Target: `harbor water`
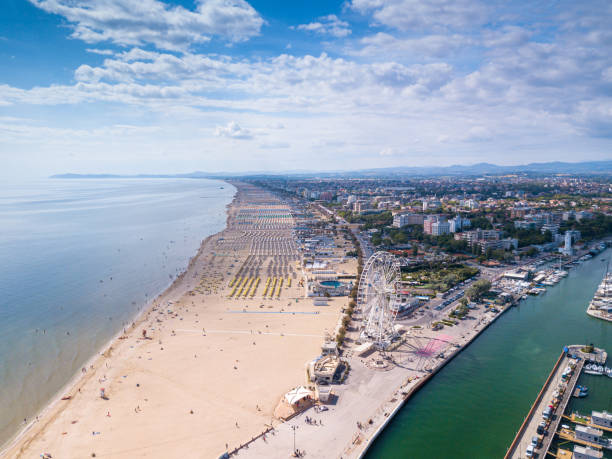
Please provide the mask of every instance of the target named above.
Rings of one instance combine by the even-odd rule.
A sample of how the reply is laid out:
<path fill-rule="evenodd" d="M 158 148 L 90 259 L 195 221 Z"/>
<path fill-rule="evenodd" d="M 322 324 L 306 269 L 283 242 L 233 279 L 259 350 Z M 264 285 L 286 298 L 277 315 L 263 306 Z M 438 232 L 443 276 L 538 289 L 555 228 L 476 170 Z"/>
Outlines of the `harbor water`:
<path fill-rule="evenodd" d="M 586 315 L 586 309 L 604 275 L 607 263 L 601 261 L 612 256 L 612 250 L 608 250 L 572 269 L 568 276 L 539 296 L 529 298 L 507 312 L 485 331 L 404 405 L 374 443 L 366 455 L 367 459 L 402 458 L 443 458 L 466 459 L 503 457 L 563 348 L 567 344 L 592 343 L 612 353 L 612 324 Z M 571 402 L 569 408 L 588 415 L 592 409 L 612 411 L 612 377 L 582 375 L 579 383 L 590 387 L 589 397 Z"/>
<path fill-rule="evenodd" d="M 226 221 L 226 207 L 232 200 L 236 188 L 223 182 L 213 180 L 137 179 L 46 179 L 34 181 L 0 185 L 0 390 L 0 444 L 5 442 L 36 414 L 102 346 L 132 320 L 145 305 L 172 283 L 173 279 L 187 267 L 190 258 L 195 255 L 203 239 L 223 229 Z"/>

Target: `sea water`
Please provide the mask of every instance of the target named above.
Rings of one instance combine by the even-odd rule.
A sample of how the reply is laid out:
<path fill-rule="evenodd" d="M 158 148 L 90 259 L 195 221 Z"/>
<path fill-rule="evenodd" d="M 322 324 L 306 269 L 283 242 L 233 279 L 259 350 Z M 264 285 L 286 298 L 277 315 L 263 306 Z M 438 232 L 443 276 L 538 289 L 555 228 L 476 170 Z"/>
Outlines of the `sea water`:
<path fill-rule="evenodd" d="M 175 277 L 187 267 L 190 258 L 195 255 L 203 239 L 223 229 L 226 221 L 226 207 L 235 195 L 235 188 L 225 182 L 200 179 L 45 179 L 33 181 L 0 184 L 0 444 L 7 441 L 55 395 L 103 345 L 131 321 L 146 304 L 170 285 Z"/>

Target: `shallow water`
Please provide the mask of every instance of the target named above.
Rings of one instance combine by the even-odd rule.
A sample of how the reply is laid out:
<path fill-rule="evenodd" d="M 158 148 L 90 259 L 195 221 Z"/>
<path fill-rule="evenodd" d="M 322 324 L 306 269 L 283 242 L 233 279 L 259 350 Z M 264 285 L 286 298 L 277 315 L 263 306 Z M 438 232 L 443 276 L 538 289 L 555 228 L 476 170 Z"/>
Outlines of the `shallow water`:
<path fill-rule="evenodd" d="M 612 353 L 612 324 L 586 315 L 585 310 L 604 274 L 606 265 L 599 260 L 611 256 L 611 249 L 571 270 L 569 276 L 540 296 L 529 298 L 505 313 L 473 343 L 442 370 L 404 406 L 372 446 L 366 458 L 499 458 L 503 457 L 563 348 L 567 344 L 592 343 Z M 586 414 L 592 409 L 612 409 L 612 379 L 604 376 L 598 377 L 582 375 L 580 383 L 591 387 L 590 395 L 584 399 L 572 401 L 570 407 Z"/>
<path fill-rule="evenodd" d="M 167 179 L 104 179 L 74 180 L 46 179 L 36 181 L 0 184 L 0 444 L 12 435 L 59 391 L 90 357 L 135 316 L 144 305 L 164 290 L 187 265 L 204 238 L 223 229 L 226 221 L 226 207 L 232 200 L 236 188 L 223 182 L 213 180 Z"/>

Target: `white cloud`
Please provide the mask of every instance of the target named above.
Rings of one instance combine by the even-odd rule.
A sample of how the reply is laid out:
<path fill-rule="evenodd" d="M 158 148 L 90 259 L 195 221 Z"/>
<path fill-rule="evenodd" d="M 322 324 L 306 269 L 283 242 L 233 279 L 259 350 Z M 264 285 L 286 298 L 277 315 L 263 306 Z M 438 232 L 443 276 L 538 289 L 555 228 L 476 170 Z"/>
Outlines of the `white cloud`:
<path fill-rule="evenodd" d="M 376 24 L 382 24 L 403 31 L 410 31 L 428 29 L 437 29 L 441 30 L 462 28 L 484 23 L 488 15 L 488 8 L 479 1 L 469 0 L 353 0 L 349 3 L 351 8 L 363 14 L 371 14 Z"/>
<path fill-rule="evenodd" d="M 329 15 L 320 17 L 317 21 L 306 24 L 301 24 L 296 27 L 291 27 L 300 30 L 308 31 L 323 35 L 330 35 L 337 38 L 342 38 L 351 34 L 348 22 L 340 20 L 335 14 L 331 14 Z"/>
<path fill-rule="evenodd" d="M 111 56 L 109 55 L 114 55 L 114 52 L 111 50 L 107 49 L 103 49 L 87 48 L 86 51 L 93 54 L 104 55 Z"/>
<path fill-rule="evenodd" d="M 103 0 L 28 0 L 33 4 L 44 11 L 65 17 L 73 27 L 72 37 L 91 43 L 108 41 L 125 46 L 138 46 L 150 43 L 160 49 L 184 51 L 194 44 L 209 42 L 212 36 L 218 36 L 230 42 L 240 42 L 258 34 L 263 23 L 263 18 L 244 0 L 196 0 L 196 8 L 192 11 L 179 6 L 171 6 L 159 0 Z"/>
<path fill-rule="evenodd" d="M 382 149 L 379 153 L 380 156 L 393 156 L 397 154 L 397 150 L 393 148 L 389 147 Z"/>
<path fill-rule="evenodd" d="M 283 110 L 337 110 L 342 104 L 357 105 L 375 103 L 388 95 L 397 95 L 402 92 L 424 95 L 438 89 L 448 82 L 452 75 L 452 67 L 443 63 L 417 64 L 409 66 L 392 62 L 361 64 L 338 58 L 334 59 L 326 55 L 297 57 L 286 55 L 259 61 L 233 60 L 226 56 L 205 56 L 186 53 L 180 57 L 168 54 L 132 51 L 107 60 L 100 66 L 81 65 L 75 72 L 75 79 L 79 82 L 73 89 L 73 96 L 106 98 L 116 96 L 118 101 L 129 102 L 134 98 L 164 98 L 184 98 L 179 102 L 193 106 L 211 104 L 238 109 Z M 5 92 L 6 99 L 26 95 L 23 91 Z M 50 92 L 70 91 L 70 87 L 59 87 Z M 34 92 L 28 91 L 30 101 Z M 48 98 L 39 102 L 48 104 Z"/>
<path fill-rule="evenodd" d="M 290 147 L 290 144 L 286 142 L 267 142 L 259 145 L 259 148 L 266 149 L 286 149 Z"/>
<path fill-rule="evenodd" d="M 492 134 L 489 128 L 482 126 L 473 126 L 468 130 L 461 140 L 469 142 L 474 141 L 484 141 L 491 140 Z"/>
<path fill-rule="evenodd" d="M 515 47 L 523 44 L 527 42 L 533 34 L 533 32 L 522 27 L 518 26 L 507 25 L 499 29 L 492 30 L 488 29 L 483 31 L 483 44 L 488 47 Z"/>
<path fill-rule="evenodd" d="M 359 40 L 359 46 L 349 49 L 348 52 L 353 55 L 385 60 L 394 59 L 403 59 L 442 58 L 453 54 L 469 45 L 474 44 L 474 40 L 468 37 L 458 34 L 435 34 L 418 37 L 404 38 L 399 38 L 384 32 L 379 32 L 373 35 L 367 36 Z"/>
<path fill-rule="evenodd" d="M 102 101 L 131 105 L 160 113 L 189 112 L 195 117 L 202 108 L 211 113 L 219 110 L 250 111 L 277 118 L 276 113 L 294 113 L 300 116 L 337 116 L 341 121 L 357 114 L 377 116 L 393 125 L 404 126 L 409 117 L 424 145 L 436 136 L 420 135 L 418 126 L 442 124 L 450 142 L 482 141 L 486 137 L 481 130 L 466 138 L 465 133 L 475 125 L 494 133 L 504 131 L 538 136 L 538 123 L 544 123 L 551 132 L 588 132 L 587 122 L 598 128 L 591 130 L 602 137 L 610 126 L 608 110 L 599 109 L 612 88 L 609 79 L 612 56 L 596 47 L 588 49 L 585 39 L 573 36 L 565 42 L 551 43 L 527 42 L 514 48 L 501 47 L 490 50 L 488 63 L 465 75 L 444 62 L 407 65 L 392 61 L 362 63 L 328 56 L 300 56 L 282 55 L 267 59 L 247 60 L 215 55 L 184 54 L 180 56 L 135 48 L 107 59 L 99 66 L 82 65 L 75 72 L 76 84 L 21 89 L 5 85 L 0 88 L 0 105 L 73 104 Z M 226 126 L 218 131 L 220 136 L 242 138 L 260 133 Z M 272 127 L 269 118 L 257 125 Z M 402 136 L 403 128 L 399 127 L 396 135 Z M 458 126 L 456 133 L 448 126 Z"/>
<path fill-rule="evenodd" d="M 234 121 L 230 121 L 226 126 L 218 126 L 215 131 L 215 135 L 218 137 L 225 137 L 235 139 L 252 139 L 253 136 L 249 130 L 241 127 L 238 123 Z"/>
<path fill-rule="evenodd" d="M 334 50 L 336 56 L 302 53 L 297 56 L 283 53 L 251 57 L 241 50 L 238 56 L 196 53 L 193 49 L 176 52 L 135 47 L 107 55 L 103 62 L 91 58 L 74 70 L 75 84 L 56 84 L 25 89 L 0 83 L 0 103 L 35 121 L 20 123 L 3 120 L 0 150 L 13 152 L 12 143 L 27 144 L 30 150 L 52 152 L 45 139 L 69 143 L 71 151 L 84 152 L 91 141 L 105 159 L 104 141 L 110 138 L 127 157 L 142 159 L 131 150 L 137 143 L 145 155 L 150 150 L 171 152 L 172 159 L 195 157 L 194 161 L 205 161 L 202 144 L 216 160 L 192 167 L 225 169 L 302 168 L 324 163 L 331 168 L 364 167 L 405 162 L 420 164 L 449 160 L 509 162 L 574 158 L 577 151 L 609 158 L 612 129 L 612 34 L 608 30 L 612 12 L 590 15 L 568 13 L 563 19 L 550 15 L 554 30 L 524 19 L 498 19 L 468 31 L 470 16 L 457 11 L 447 27 L 439 18 L 412 18 L 421 25 L 410 30 L 402 17 L 386 20 L 384 31 L 345 41 Z M 356 0 L 379 26 L 391 7 L 400 1 L 381 2 Z M 101 126 L 112 123 L 104 136 L 84 126 L 91 111 L 91 103 L 100 103 L 102 116 L 94 122 Z M 144 119 L 162 127 L 156 133 L 136 135 L 123 126 L 138 126 Z M 70 105 L 70 110 L 58 109 L 48 131 L 36 122 L 54 109 L 35 105 Z M 417 14 L 423 8 L 446 4 L 446 0 L 416 6 Z"/>
<path fill-rule="evenodd" d="M 160 130 L 158 126 L 144 126 L 116 124 L 93 129 L 80 129 L 43 126 L 31 119 L 6 118 L 0 117 L 0 129 L 3 141 L 12 140 L 23 144 L 38 143 L 42 137 L 48 142 L 56 145 L 73 143 L 77 141 L 85 139 L 103 143 L 110 138 L 117 139 L 137 139 L 141 141 L 154 134 Z"/>
<path fill-rule="evenodd" d="M 592 136 L 606 138 L 612 138 L 612 96 L 603 100 L 591 101 L 583 101 L 578 104 L 576 120 L 580 130 Z"/>

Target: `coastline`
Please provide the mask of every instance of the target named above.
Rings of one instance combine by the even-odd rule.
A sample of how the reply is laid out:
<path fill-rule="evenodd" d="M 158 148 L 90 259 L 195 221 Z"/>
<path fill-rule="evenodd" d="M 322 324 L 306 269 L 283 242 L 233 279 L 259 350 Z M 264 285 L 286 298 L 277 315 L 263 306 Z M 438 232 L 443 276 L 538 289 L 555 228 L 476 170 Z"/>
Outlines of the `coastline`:
<path fill-rule="evenodd" d="M 231 219 L 243 208 L 246 207 L 254 206 L 250 200 L 253 196 L 245 196 L 249 193 L 244 192 L 238 185 L 233 184 L 237 190 L 232 200 L 227 206 L 226 213 L 227 215 L 225 228 L 222 230 L 205 238 L 201 243 L 195 255 L 190 258 L 186 268 L 160 293 L 141 308 L 137 313 L 132 324 L 126 332 L 120 332 L 96 352 L 86 364 L 86 367 L 93 366 L 90 371 L 88 370 L 85 374 L 77 372 L 71 379 L 51 400 L 49 404 L 44 407 L 39 414 L 41 419 L 40 428 L 41 433 L 32 432 L 32 437 L 21 447 L 17 453 L 17 458 L 32 445 L 37 441 L 40 443 L 41 437 L 44 437 L 44 429 L 58 423 L 62 415 L 66 408 L 61 404 L 61 397 L 65 393 L 83 390 L 89 383 L 93 383 L 93 379 L 99 375 L 98 370 L 104 370 L 104 365 L 110 363 L 115 356 L 114 352 L 120 347 L 125 348 L 129 339 L 139 340 L 138 335 L 139 328 L 146 325 L 147 321 L 152 321 L 150 315 L 158 314 L 157 319 L 157 323 L 162 323 L 165 319 L 160 322 L 159 314 L 164 314 L 163 310 L 165 306 L 162 306 L 163 300 L 172 295 L 179 295 L 182 301 L 186 294 L 190 294 L 194 292 L 188 291 L 190 280 L 190 275 L 197 275 L 199 269 L 209 261 L 203 258 L 210 257 L 210 254 L 214 260 L 215 254 L 213 244 L 218 244 L 222 243 L 227 244 L 229 240 L 235 241 L 231 243 L 238 244 L 241 236 L 231 240 L 230 236 L 234 233 L 243 233 L 236 230 L 237 226 L 236 221 Z M 376 439 L 405 403 L 407 402 L 421 389 L 444 367 L 478 338 L 491 324 L 499 319 L 511 306 L 507 306 L 502 309 L 493 315 L 482 310 L 473 313 L 479 318 L 479 322 L 475 324 L 469 321 L 460 323 L 457 327 L 452 327 L 444 332 L 452 333 L 455 340 L 448 341 L 457 348 L 450 350 L 450 344 L 443 350 L 444 358 L 435 365 L 426 370 L 430 372 L 425 375 L 422 367 L 420 370 L 422 375 L 415 378 L 404 373 L 400 376 L 393 370 L 388 372 L 389 374 L 393 373 L 394 380 L 387 378 L 387 382 L 392 381 L 393 386 L 389 396 L 386 389 L 380 392 L 381 396 L 377 402 L 378 407 L 375 412 L 369 419 L 373 421 L 362 431 L 358 433 L 357 441 L 350 435 L 346 435 L 347 433 L 352 434 L 354 431 L 354 423 L 350 423 L 354 418 L 347 418 L 346 426 L 343 431 L 339 429 L 339 438 L 337 439 L 343 447 L 353 438 L 352 442 L 342 450 L 342 457 L 365 457 L 369 449 Z M 215 289 L 215 295 L 210 294 L 219 302 L 223 309 L 222 313 L 237 313 L 232 317 L 238 319 L 238 313 L 243 313 L 248 312 L 244 309 L 241 311 L 237 310 L 242 307 L 247 309 L 251 306 L 257 306 L 258 301 L 253 302 L 252 298 L 241 300 L 240 304 L 233 301 L 237 298 L 232 299 L 228 298 L 227 292 L 223 293 L 224 290 L 230 290 L 222 285 L 224 282 L 227 286 L 227 281 L 241 273 L 239 269 L 236 273 L 236 268 L 241 265 L 238 263 L 234 266 L 234 258 L 238 259 L 242 259 L 247 251 L 241 245 L 236 245 L 234 249 L 229 251 L 232 256 L 226 255 L 228 259 L 221 263 L 221 267 L 220 271 L 225 275 L 226 270 L 228 275 L 233 272 L 232 276 L 226 279 L 219 284 L 219 296 Z M 278 422 L 267 421 L 262 423 L 261 418 L 266 417 L 270 420 L 269 411 L 269 399 L 268 404 L 263 406 L 257 405 L 257 411 L 263 411 L 263 413 L 255 413 L 259 418 L 259 424 L 256 425 L 256 429 L 249 425 L 247 431 L 239 433 L 236 438 L 241 438 L 231 443 L 232 448 L 225 449 L 234 452 L 241 448 L 245 444 L 252 444 L 250 448 L 239 453 L 243 454 L 251 457 L 254 452 L 256 457 L 262 442 L 266 443 L 266 438 L 258 439 L 262 432 L 266 433 L 275 426 Z M 295 335 L 298 336 L 313 336 L 315 339 L 310 340 L 308 344 L 310 347 L 301 354 L 295 357 L 291 358 L 290 362 L 294 365 L 292 377 L 299 385 L 303 379 L 303 375 L 301 379 L 293 378 L 296 374 L 303 372 L 303 364 L 302 355 L 310 355 L 312 358 L 311 350 L 317 347 L 317 339 L 322 337 L 322 335 Z M 187 332 L 203 336 L 210 336 L 214 333 L 232 334 L 230 333 L 249 335 L 247 330 L 227 330 L 227 325 L 221 330 L 210 330 L 207 324 L 205 332 L 203 327 L 201 332 L 195 329 L 189 330 L 175 328 L 177 332 Z M 0 455 L 8 454 L 10 449 L 31 433 L 31 429 L 36 428 L 39 424 L 35 422 L 31 422 L 18 433 L 17 437 L 12 440 L 10 445 L 3 445 Z M 150 350 L 153 346 L 157 347 L 156 341 L 159 339 L 159 345 L 162 345 L 162 337 L 163 343 L 162 351 L 166 347 L 168 339 L 173 339 L 169 337 L 174 335 L 175 329 L 172 329 L 172 334 L 168 335 L 167 330 L 161 331 L 166 324 L 160 326 L 159 336 L 156 329 L 155 338 L 149 343 L 145 340 L 142 342 L 148 345 Z M 274 314 L 275 313 L 281 314 L 285 308 L 289 308 L 292 306 L 291 302 L 285 306 L 276 298 L 265 307 L 275 310 L 266 312 Z M 412 332 L 416 335 L 424 339 L 426 338 L 435 342 L 440 335 L 434 334 L 427 330 L 421 330 Z M 358 412 L 358 406 L 353 407 L 351 414 L 357 416 L 357 419 L 363 421 L 363 416 L 369 415 L 366 411 L 372 407 L 364 403 L 365 409 Z M 312 327 L 308 330 L 305 325 L 295 325 L 299 328 L 298 333 L 307 332 L 313 333 L 320 332 L 321 328 L 320 323 L 316 327 Z M 275 331 L 281 339 L 277 340 L 275 346 L 279 343 L 283 342 L 282 347 L 287 339 L 282 337 L 290 335 L 285 335 L 284 328 L 279 327 Z M 292 290 L 287 292 L 283 291 L 283 301 L 288 295 L 290 300 L 294 300 L 298 302 L 298 292 Z M 381 387 L 381 379 L 377 379 L 381 372 L 372 371 L 371 373 L 375 387 Z M 271 394 L 270 399 L 277 400 L 283 393 L 277 390 L 269 390 L 265 389 Z M 257 367 L 257 376 L 264 376 L 269 379 L 269 371 L 266 376 L 266 372 Z M 117 454 L 109 454 L 113 457 L 129 457 L 124 450 Z M 284 423 L 277 426 L 279 430 L 285 429 L 290 426 L 290 423 Z M 221 450 L 214 448 L 209 449 L 217 456 Z M 148 456 L 161 457 L 156 450 L 153 454 L 143 454 Z M 185 315 L 181 312 L 180 321 L 184 318 L 189 320 L 189 316 Z M 300 310 L 308 307 L 302 303 L 297 306 Z M 238 363 L 234 366 L 234 370 L 238 370 L 237 366 L 242 367 L 243 363 Z M 244 428 L 242 421 L 236 414 L 236 419 L 240 419 L 240 429 Z M 298 415 L 294 421 L 302 420 L 302 415 Z M 345 298 L 334 304 L 339 307 Z M 230 305 L 238 305 L 233 310 L 229 310 Z M 267 348 L 268 353 L 279 349 Z M 185 303 L 182 307 L 186 306 L 190 309 L 193 307 Z M 289 357 L 284 356 L 288 360 L 283 360 L 283 364 L 289 361 Z M 243 321 L 243 324 L 251 325 L 251 322 Z M 352 347 L 348 347 L 348 351 L 352 355 Z M 194 317 L 190 318 L 194 320 L 194 324 L 199 322 Z M 187 378 L 192 375 L 188 374 L 180 376 Z M 250 332 L 251 336 L 255 335 L 253 328 Z M 259 312 L 252 310 L 248 313 L 253 314 Z M 215 317 L 216 320 L 223 320 L 223 317 Z M 179 326 L 184 327 L 180 322 L 175 321 Z M 200 314 L 207 311 L 205 310 L 198 310 Z M 341 399 L 340 403 L 344 405 L 345 401 Z M 431 336 L 422 336 L 424 331 L 426 335 L 433 335 Z M 242 354 L 240 354 L 240 362 L 242 362 Z M 258 358 L 262 358 L 262 354 L 258 354 Z M 238 429 L 238 421 L 236 421 L 236 429 Z M 273 334 L 267 331 L 263 334 Z M 224 350 L 228 350 L 224 343 Z M 295 366 L 296 361 L 301 363 Z M 173 305 L 172 310 L 177 311 Z M 326 420 L 327 426 L 331 424 Z M 247 340 L 253 339 L 246 336 Z M 197 457 L 189 455 L 185 457 Z M 196 312 L 195 317 L 199 317 Z M 337 319 L 333 324 L 337 324 Z M 256 363 L 261 364 L 261 360 Z M 176 380 L 172 382 L 176 385 Z M 349 384 L 354 383 L 350 380 Z M 198 355 L 200 351 L 198 346 Z M 353 360 L 350 365 L 353 366 Z M 307 411 L 306 414 L 312 414 Z M 300 301 L 303 296 L 301 294 Z M 334 315 L 333 311 L 330 315 Z M 470 325 L 474 325 L 473 329 Z M 269 438 L 267 442 L 271 442 Z M 260 330 L 259 335 L 262 335 Z M 465 335 L 461 336 L 462 332 Z M 250 342 L 245 343 L 250 345 Z M 263 392 L 260 389 L 259 393 Z M 56 452 L 53 456 L 56 457 Z M 104 376 L 106 381 L 106 374 Z M 250 411 L 252 411 L 252 405 Z M 277 450 L 276 453 L 281 450 Z"/>
<path fill-rule="evenodd" d="M 49 400 L 38 412 L 34 414 L 32 419 L 24 426 L 2 444 L 0 444 L 0 457 L 3 457 L 23 439 L 39 421 L 38 420 L 50 414 L 62 400 L 65 393 L 73 392 L 83 386 L 94 375 L 93 371 L 84 372 L 76 371 L 70 378 Z M 226 218 L 225 227 L 219 231 L 208 236 L 203 239 L 194 255 L 190 257 L 184 269 L 166 286 L 158 293 L 141 306 L 132 318 L 130 328 L 134 329 L 145 321 L 144 316 L 149 313 L 159 299 L 168 293 L 180 283 L 202 253 L 210 239 L 226 230 L 229 225 L 229 212 L 236 199 L 239 190 L 236 188 L 233 198 L 226 206 Z M 125 330 L 129 327 L 123 327 L 101 346 L 96 351 L 89 359 L 84 362 L 83 368 L 98 368 L 99 364 L 118 341 L 121 336 L 125 335 Z M 226 181 L 222 182 L 234 187 L 234 185 Z"/>

